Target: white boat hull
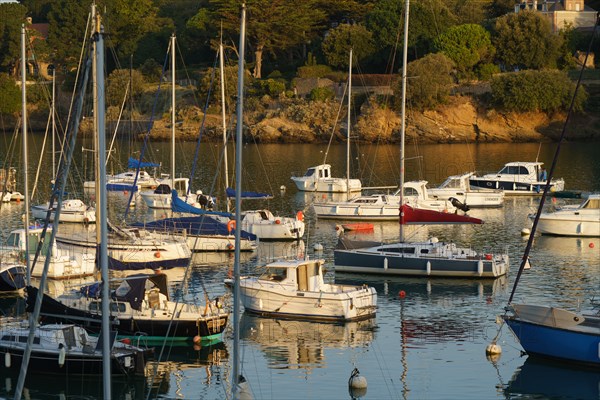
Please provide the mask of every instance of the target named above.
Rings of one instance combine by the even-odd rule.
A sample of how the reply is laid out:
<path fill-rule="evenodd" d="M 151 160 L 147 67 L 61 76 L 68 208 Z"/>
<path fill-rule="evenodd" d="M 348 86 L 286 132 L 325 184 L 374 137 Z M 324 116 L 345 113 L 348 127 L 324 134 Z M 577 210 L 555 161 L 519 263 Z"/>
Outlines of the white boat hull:
<path fill-rule="evenodd" d="M 260 240 L 299 240 L 304 234 L 305 226 L 304 222 L 289 218 L 279 218 L 277 223 L 274 221 L 269 221 L 249 223 L 242 222 L 242 229 L 257 236 Z"/>
<path fill-rule="evenodd" d="M 538 224 L 537 229 L 541 234 L 565 236 L 600 237 L 600 213 L 596 212 L 595 215 L 590 214 L 586 215 L 575 215 L 574 211 L 567 214 L 553 213 L 546 213 L 541 215 Z"/>
<path fill-rule="evenodd" d="M 193 252 L 230 252 L 235 250 L 235 236 L 233 235 L 224 236 L 216 235 L 194 235 L 186 234 L 186 240 L 189 247 Z M 257 245 L 255 241 L 244 239 L 240 239 L 240 251 L 253 251 L 256 249 Z"/>
<path fill-rule="evenodd" d="M 79 223 L 95 223 L 96 219 L 95 211 L 93 207 L 87 207 L 78 200 L 65 200 L 63 202 L 60 214 L 60 222 Z M 49 209 L 49 203 L 40 205 L 32 206 L 31 211 L 33 218 L 41 220 L 45 220 Z M 55 217 L 55 209 L 52 207 L 50 215 L 50 222 L 53 222 Z"/>
<path fill-rule="evenodd" d="M 496 207 L 502 207 L 504 200 L 504 192 L 500 191 L 471 190 L 467 191 L 447 189 L 429 189 L 428 193 L 431 198 L 447 200 L 452 197 L 456 198 L 457 200 L 471 208 Z"/>
<path fill-rule="evenodd" d="M 371 318 L 374 314 L 377 295 L 375 289 L 367 287 L 342 293 L 335 293 L 295 291 L 284 293 L 275 289 L 251 285 L 247 285 L 243 279 L 240 283 L 242 303 L 247 311 L 265 315 L 322 320 L 332 320 L 347 321 Z"/>

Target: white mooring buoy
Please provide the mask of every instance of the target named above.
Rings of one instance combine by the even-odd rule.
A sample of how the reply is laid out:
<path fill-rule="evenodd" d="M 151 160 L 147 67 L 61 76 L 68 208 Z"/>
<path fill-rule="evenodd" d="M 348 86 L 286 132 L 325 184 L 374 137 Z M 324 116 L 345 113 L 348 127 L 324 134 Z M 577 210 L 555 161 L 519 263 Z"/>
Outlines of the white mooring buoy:
<path fill-rule="evenodd" d="M 521 231 L 521 235 L 523 236 L 527 236 L 530 235 L 531 231 L 531 230 L 527 228 L 523 228 Z"/>
<path fill-rule="evenodd" d="M 322 244 L 318 243 L 315 243 L 313 247 L 314 251 L 321 252 L 322 252 L 324 248 Z"/>
<path fill-rule="evenodd" d="M 281 185 L 280 187 L 280 191 L 285 191 L 286 190 L 286 186 L 285 185 Z"/>
<path fill-rule="evenodd" d="M 491 356 L 496 356 L 501 354 L 502 352 L 501 346 L 496 343 L 490 343 L 486 348 L 486 355 Z"/>
<path fill-rule="evenodd" d="M 355 368 L 352 372 L 348 382 L 349 386 L 349 393 L 353 399 L 359 398 L 365 396 L 367 391 L 367 381 L 365 377 L 360 375 L 359 369 Z"/>

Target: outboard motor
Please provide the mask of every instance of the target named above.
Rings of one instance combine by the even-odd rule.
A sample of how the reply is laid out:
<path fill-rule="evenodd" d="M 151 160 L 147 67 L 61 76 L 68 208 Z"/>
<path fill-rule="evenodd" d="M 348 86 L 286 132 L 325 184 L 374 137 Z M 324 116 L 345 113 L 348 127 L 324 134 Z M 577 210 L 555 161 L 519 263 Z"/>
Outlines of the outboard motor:
<path fill-rule="evenodd" d="M 454 197 L 450 197 L 449 200 L 453 206 L 465 212 L 469 211 L 470 209 L 467 205 L 463 203 L 456 198 Z"/>

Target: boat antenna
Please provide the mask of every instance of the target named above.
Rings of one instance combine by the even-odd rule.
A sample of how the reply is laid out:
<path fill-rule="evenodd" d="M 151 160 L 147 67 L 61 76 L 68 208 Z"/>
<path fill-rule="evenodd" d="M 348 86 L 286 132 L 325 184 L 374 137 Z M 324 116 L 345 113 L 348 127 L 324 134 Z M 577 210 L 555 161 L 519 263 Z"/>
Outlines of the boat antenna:
<path fill-rule="evenodd" d="M 546 183 L 535 216 L 523 257 L 508 300 L 507 305 L 511 304 L 519 282 L 523 272 L 529 260 L 529 255 L 534 239 L 539 219 L 541 214 L 554 172 L 560 152 L 561 146 L 566 135 L 566 130 L 573 111 L 579 88 L 580 88 L 584 70 L 591 52 L 598 25 L 600 21 L 600 13 L 596 13 L 596 20 L 587 51 L 581 67 L 575 88 L 567 114 L 548 174 Z M 496 347 L 496 343 L 505 320 L 503 319 L 497 333 L 488 348 Z M 504 310 L 508 312 L 508 305 Z"/>

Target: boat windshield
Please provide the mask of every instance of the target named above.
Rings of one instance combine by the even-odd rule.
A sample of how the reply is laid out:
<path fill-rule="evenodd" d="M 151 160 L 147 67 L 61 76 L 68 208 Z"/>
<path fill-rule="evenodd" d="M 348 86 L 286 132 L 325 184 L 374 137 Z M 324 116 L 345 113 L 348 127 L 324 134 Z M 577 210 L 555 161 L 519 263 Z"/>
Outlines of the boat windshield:
<path fill-rule="evenodd" d="M 455 188 L 460 189 L 461 187 L 461 182 L 459 178 L 451 177 L 450 177 L 440 185 L 439 188 Z"/>
<path fill-rule="evenodd" d="M 589 199 L 583 206 L 582 208 L 591 209 L 600 209 L 600 199 Z"/>
<path fill-rule="evenodd" d="M 505 166 L 499 173 L 499 174 L 520 175 L 528 175 L 529 173 L 528 169 L 524 166 Z"/>
<path fill-rule="evenodd" d="M 304 176 L 309 177 L 314 175 L 315 171 L 315 169 L 313 168 L 309 168 L 305 174 Z"/>
<path fill-rule="evenodd" d="M 286 278 L 287 274 L 287 269 L 285 268 L 268 268 L 265 273 L 262 274 L 262 275 L 258 278 L 262 280 L 277 281 L 281 281 Z"/>

